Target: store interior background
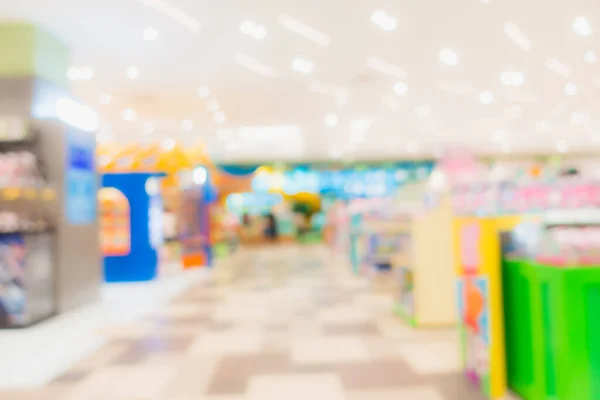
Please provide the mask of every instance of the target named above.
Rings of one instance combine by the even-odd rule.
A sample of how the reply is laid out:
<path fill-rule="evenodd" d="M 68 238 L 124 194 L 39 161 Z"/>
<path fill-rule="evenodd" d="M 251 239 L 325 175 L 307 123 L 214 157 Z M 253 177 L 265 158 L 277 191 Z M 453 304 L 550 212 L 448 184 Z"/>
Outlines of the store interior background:
<path fill-rule="evenodd" d="M 455 332 L 461 378 L 485 398 L 499 399 L 509 394 L 525 399 L 594 400 L 600 398 L 600 319 L 595 316 L 600 302 L 600 254 L 599 227 L 600 73 L 598 69 L 600 5 L 590 0 L 472 0 L 399 2 L 391 1 L 305 1 L 85 0 L 0 2 L 0 350 L 0 399 L 4 390 L 42 388 L 106 344 L 106 329 L 142 320 L 190 288 L 223 284 L 240 269 L 240 253 L 295 248 L 325 250 L 329 261 L 389 301 L 389 313 L 399 325 L 418 332 L 438 329 Z M 276 238 L 268 237 L 270 214 Z"/>

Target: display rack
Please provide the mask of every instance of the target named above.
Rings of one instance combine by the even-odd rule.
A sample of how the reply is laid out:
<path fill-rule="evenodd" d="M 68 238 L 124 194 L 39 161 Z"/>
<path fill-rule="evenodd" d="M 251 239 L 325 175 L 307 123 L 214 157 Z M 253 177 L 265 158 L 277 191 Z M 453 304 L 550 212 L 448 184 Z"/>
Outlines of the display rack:
<path fill-rule="evenodd" d="M 48 185 L 44 163 L 39 151 L 38 134 L 22 119 L 0 119 L 0 329 L 26 327 L 48 318 L 56 313 L 55 285 L 55 254 L 56 240 L 54 228 L 56 222 L 53 216 L 57 191 Z"/>

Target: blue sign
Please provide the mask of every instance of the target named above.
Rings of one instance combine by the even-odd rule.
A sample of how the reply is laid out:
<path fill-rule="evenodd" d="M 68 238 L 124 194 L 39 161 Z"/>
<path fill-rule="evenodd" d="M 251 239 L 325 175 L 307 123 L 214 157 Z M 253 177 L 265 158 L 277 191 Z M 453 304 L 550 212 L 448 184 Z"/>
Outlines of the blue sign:
<path fill-rule="evenodd" d="M 66 186 L 65 200 L 66 214 L 68 223 L 75 225 L 86 225 L 94 223 L 97 217 L 97 177 L 94 164 L 95 140 L 94 136 L 88 133 L 72 130 L 67 133 L 67 156 L 65 172 Z"/>

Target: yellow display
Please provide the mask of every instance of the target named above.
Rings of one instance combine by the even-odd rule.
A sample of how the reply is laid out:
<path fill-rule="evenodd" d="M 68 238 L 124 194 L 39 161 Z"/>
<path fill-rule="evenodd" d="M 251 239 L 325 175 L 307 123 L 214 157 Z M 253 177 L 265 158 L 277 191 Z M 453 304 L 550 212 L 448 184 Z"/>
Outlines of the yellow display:
<path fill-rule="evenodd" d="M 454 228 L 455 247 L 454 260 L 457 279 L 458 319 L 465 358 L 465 371 L 469 380 L 491 399 L 501 398 L 506 392 L 507 387 L 506 376 L 506 367 L 501 266 L 500 232 L 511 229 L 520 222 L 520 217 L 504 217 L 490 218 L 464 217 L 455 219 Z"/>

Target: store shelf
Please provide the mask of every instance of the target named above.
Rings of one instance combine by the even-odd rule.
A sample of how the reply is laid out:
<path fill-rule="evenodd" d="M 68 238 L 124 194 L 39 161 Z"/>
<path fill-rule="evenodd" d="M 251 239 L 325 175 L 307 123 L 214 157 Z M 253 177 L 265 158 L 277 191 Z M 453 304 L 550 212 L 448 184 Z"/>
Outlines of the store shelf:
<path fill-rule="evenodd" d="M 19 201 L 23 200 L 30 201 L 40 201 L 49 202 L 56 199 L 56 190 L 51 187 L 6 187 L 4 188 L 0 188 L 0 201 Z"/>

